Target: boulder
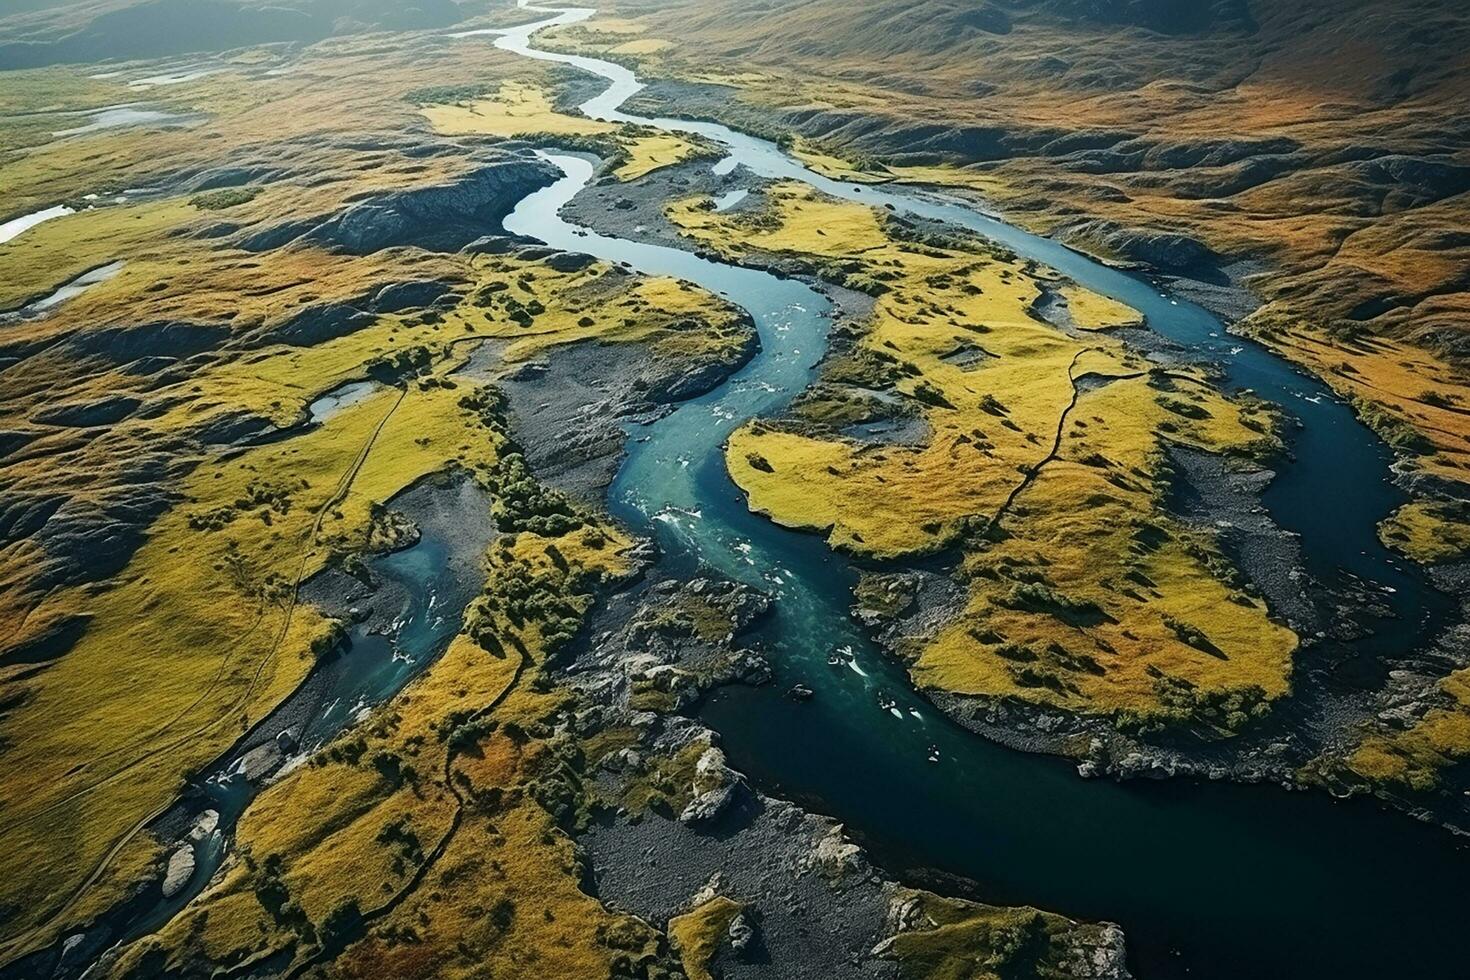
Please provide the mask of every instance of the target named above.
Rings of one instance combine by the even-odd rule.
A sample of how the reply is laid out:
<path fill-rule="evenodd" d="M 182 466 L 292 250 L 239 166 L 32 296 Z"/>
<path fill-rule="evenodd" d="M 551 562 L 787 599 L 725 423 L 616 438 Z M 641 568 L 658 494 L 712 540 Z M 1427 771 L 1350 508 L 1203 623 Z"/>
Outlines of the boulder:
<path fill-rule="evenodd" d="M 865 874 L 867 870 L 867 861 L 859 847 L 844 838 L 842 825 L 836 825 L 817 845 L 812 855 L 812 865 L 829 878 L 839 880 L 854 876 Z"/>
<path fill-rule="evenodd" d="M 169 858 L 162 886 L 162 891 L 165 898 L 172 898 L 184 889 L 194 874 L 196 862 L 193 846 L 189 844 L 185 844 L 174 851 Z"/>
<path fill-rule="evenodd" d="M 711 822 L 724 812 L 732 801 L 740 782 L 740 775 L 726 765 L 724 753 L 716 747 L 711 746 L 702 753 L 696 764 L 693 783 L 694 797 L 681 813 L 679 818 L 682 823 L 690 824 Z"/>

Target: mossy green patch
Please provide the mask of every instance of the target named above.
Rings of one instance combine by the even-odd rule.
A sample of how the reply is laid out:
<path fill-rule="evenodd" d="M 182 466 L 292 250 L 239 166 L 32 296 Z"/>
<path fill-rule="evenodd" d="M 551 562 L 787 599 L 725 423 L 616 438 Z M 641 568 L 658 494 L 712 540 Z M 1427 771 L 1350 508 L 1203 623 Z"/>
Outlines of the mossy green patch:
<path fill-rule="evenodd" d="M 1429 564 L 1457 560 L 1470 555 L 1470 505 L 1421 500 L 1404 505 L 1380 525 L 1379 534 L 1385 545 L 1395 549 L 1422 563 Z"/>
<path fill-rule="evenodd" d="M 1076 962 L 1082 949 L 1106 946 L 1105 927 L 1075 923 L 1060 916 L 1027 908 L 1002 908 L 938 896 L 927 892 L 903 891 L 896 900 L 910 923 L 885 944 L 885 955 L 896 961 L 902 980 L 1056 980 L 1077 976 Z"/>
<path fill-rule="evenodd" d="M 717 895 L 702 903 L 692 910 L 671 919 L 668 926 L 668 935 L 678 954 L 688 980 L 714 980 L 709 967 L 721 944 L 727 941 L 730 926 L 743 910 L 742 904 L 728 897 Z"/>
<path fill-rule="evenodd" d="M 1407 728 L 1376 732 L 1365 737 L 1345 760 L 1347 768 L 1369 782 L 1384 788 L 1428 792 L 1439 787 L 1442 770 L 1470 758 L 1470 670 L 1459 670 L 1446 677 L 1439 685 L 1439 705 L 1431 708 Z"/>

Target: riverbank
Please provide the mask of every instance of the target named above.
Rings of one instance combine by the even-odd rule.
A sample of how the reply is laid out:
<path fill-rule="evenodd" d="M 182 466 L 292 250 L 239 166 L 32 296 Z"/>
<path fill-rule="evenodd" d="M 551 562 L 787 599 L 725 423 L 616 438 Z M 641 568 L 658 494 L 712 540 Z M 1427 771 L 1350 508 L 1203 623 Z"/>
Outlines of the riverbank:
<path fill-rule="evenodd" d="M 837 637 L 847 632 L 833 627 L 841 621 L 829 618 L 825 590 L 820 599 L 793 584 L 829 580 L 835 567 L 822 568 L 826 561 L 809 555 L 794 541 L 787 543 L 789 535 L 760 529 L 770 527 L 757 520 L 746 520 L 727 503 L 730 490 L 719 468 L 706 464 L 686 477 L 680 474 L 680 465 L 692 465 L 701 455 L 674 448 L 686 438 L 694 438 L 693 425 L 698 424 L 707 429 L 699 439 L 706 440 L 713 434 L 717 438 L 725 430 L 723 423 L 717 424 L 714 434 L 708 431 L 710 415 L 720 419 L 725 410 L 722 400 L 700 400 L 684 407 L 649 428 L 651 442 L 636 447 L 614 487 L 614 500 L 618 502 L 620 489 L 630 493 L 623 499 L 630 513 L 659 514 L 667 530 L 661 532 L 661 539 L 678 543 L 676 551 L 692 550 L 706 560 L 724 562 L 728 549 L 733 545 L 742 553 L 749 545 L 747 555 L 760 554 L 755 563 L 758 569 L 776 569 L 767 579 L 780 588 L 781 598 L 776 608 L 782 624 L 773 635 L 783 654 L 781 664 L 791 657 L 790 663 L 814 671 L 806 676 L 817 690 L 814 699 L 800 707 L 787 708 L 778 697 L 717 695 L 705 713 L 724 737 L 727 749 L 740 766 L 755 772 L 764 785 L 785 786 L 784 792 L 791 792 L 794 786 L 810 787 L 821 786 L 820 799 L 824 809 L 852 816 L 852 822 L 871 830 L 876 824 L 885 826 L 885 840 L 891 843 L 911 834 L 916 821 L 911 811 L 924 811 L 918 823 L 925 828 L 924 840 L 939 845 L 934 838 L 937 827 L 955 814 L 963 813 L 971 834 L 978 823 L 996 816 L 987 811 L 977 816 L 974 801 L 957 799 L 948 785 L 926 781 L 923 791 L 910 788 L 882 798 L 881 803 L 872 799 L 873 785 L 882 784 L 892 791 L 895 785 L 911 783 L 913 774 L 900 775 L 902 764 L 895 756 L 899 743 L 914 748 L 916 761 L 925 757 L 922 748 L 913 745 L 914 739 L 896 729 L 884 729 L 881 745 L 862 729 L 838 721 L 840 717 L 871 718 L 871 708 L 860 707 L 874 692 L 873 678 L 880 676 L 890 684 L 894 676 L 879 662 L 868 659 L 861 640 L 855 640 L 852 674 L 844 673 L 840 662 L 834 677 L 867 676 L 850 691 L 840 684 L 835 687 L 824 679 L 822 669 L 810 664 L 813 653 L 829 647 Z M 1185 340 L 1192 346 L 1218 351 L 1221 360 L 1230 363 L 1233 355 L 1228 346 L 1232 342 L 1211 334 L 1208 320 L 1201 317 L 1198 308 L 1181 304 L 1176 310 L 1165 296 L 1162 302 L 1156 293 L 1138 288 L 1139 284 L 1119 274 L 1100 272 L 1093 268 L 1080 268 L 1089 286 L 1102 286 L 1107 295 L 1126 297 L 1126 301 L 1141 309 L 1162 311 L 1171 336 Z M 673 257 L 651 251 L 647 246 L 631 247 L 603 236 L 589 235 L 559 226 L 551 211 L 538 214 L 541 221 L 539 234 L 554 240 L 580 240 L 590 250 L 611 249 L 609 253 L 640 268 L 661 267 L 666 263 L 682 268 L 705 268 Z M 1122 802 L 1098 783 L 1076 783 L 1091 786 L 1091 802 L 1076 806 L 1052 800 L 1051 809 L 1038 811 L 1031 805 L 1044 795 L 1038 778 L 1043 769 L 1035 766 L 1026 793 L 1008 799 L 1010 805 L 1025 809 L 1029 822 L 1024 832 L 1034 837 L 1041 831 L 1036 821 L 1045 822 L 1047 813 L 1089 812 L 1097 820 L 1096 808 L 1106 801 Z M 1286 937 L 1266 938 L 1271 929 L 1263 922 L 1253 922 L 1251 928 L 1255 941 L 1249 950 L 1240 950 L 1238 934 L 1227 951 L 1220 945 L 1214 945 L 1215 952 L 1208 962 L 1191 955 L 1192 969 L 1207 971 L 1234 962 L 1241 966 L 1242 959 L 1262 954 Z M 1076 259 L 1062 250 L 1053 250 L 1044 243 L 954 211 L 941 208 L 937 213 L 967 226 L 982 225 L 987 235 L 994 234 L 1007 244 L 1019 243 L 1032 253 L 1038 250 L 1047 254 L 1047 263 L 1065 268 Z M 867 750 L 868 765 L 865 781 L 869 791 L 861 801 L 854 797 L 855 787 L 846 781 L 840 758 L 847 753 L 839 751 L 834 757 L 834 747 L 828 744 L 832 735 L 823 727 L 829 725 L 843 732 L 844 745 L 849 752 L 858 744 L 873 747 Z M 1298 841 L 1294 851 L 1282 851 L 1273 846 L 1253 846 L 1249 860 L 1242 861 L 1239 870 L 1243 872 L 1247 864 L 1257 870 L 1255 880 L 1259 881 L 1259 874 L 1268 874 L 1274 883 L 1271 891 L 1279 896 L 1281 885 L 1278 871 L 1296 859 L 1287 857 L 1289 853 L 1299 853 L 1304 844 Z M 987 765 L 995 771 L 1005 771 L 1010 764 L 1006 757 L 984 752 L 975 742 L 964 743 L 943 734 L 940 758 L 962 760 L 954 763 L 969 768 L 977 754 L 985 756 Z M 736 147 L 744 160 L 757 160 L 756 170 L 765 173 L 778 172 L 784 176 L 793 172 L 772 156 L 771 150 L 736 134 L 721 131 L 720 140 Z M 585 66 L 596 73 L 614 77 L 614 88 L 589 104 L 587 111 L 593 115 L 616 115 L 616 106 L 628 90 L 625 76 L 597 64 Z M 1191 787 L 1186 792 L 1191 798 L 1206 795 L 1212 799 L 1211 809 L 1200 813 L 1189 810 L 1191 820 L 1209 813 L 1211 820 L 1234 811 L 1240 819 L 1244 815 L 1237 807 L 1238 795 L 1201 787 Z M 1168 910 L 1153 907 L 1148 915 L 1136 915 L 1124 923 L 1128 929 L 1142 931 L 1144 949 L 1159 953 L 1157 923 L 1169 918 Z M 970 852 L 962 832 L 956 828 L 954 833 L 945 832 L 941 834 L 948 857 L 938 862 L 954 864 L 957 855 Z M 841 197 L 852 198 L 868 192 L 880 201 L 893 199 L 870 189 L 854 189 L 802 176 Z M 1118 823 L 1104 822 L 1108 827 L 1114 855 L 1121 858 L 1117 850 L 1117 836 L 1125 826 L 1133 833 L 1150 822 L 1140 814 L 1136 819 Z M 1302 801 L 1303 826 L 1311 822 L 1325 826 L 1334 821 L 1323 813 L 1307 819 L 1306 810 L 1316 812 L 1325 801 Z M 1420 899 L 1429 883 L 1422 875 L 1430 873 L 1416 860 L 1414 873 L 1418 885 L 1402 893 Z M 1312 951 L 1317 968 L 1340 959 L 1338 951 L 1319 945 Z M 798 318 L 783 324 L 781 316 L 767 313 L 764 318 L 776 331 L 776 336 L 783 336 L 782 331 L 805 324 Z M 1177 962 L 1170 966 L 1167 952 L 1161 956 L 1145 953 L 1143 958 L 1168 975 L 1179 967 Z M 1305 420 L 1309 431 L 1314 421 L 1339 416 L 1335 409 L 1322 408 L 1306 412 L 1314 418 Z M 1269 364 L 1260 361 L 1254 352 L 1233 368 L 1240 370 L 1269 368 Z M 1347 828 L 1364 820 L 1366 811 L 1359 809 L 1351 820 L 1335 822 L 1334 826 L 1343 833 L 1357 833 Z M 1242 883 L 1239 899 L 1231 907 L 1238 908 L 1259 902 L 1259 897 L 1246 897 L 1252 891 Z M 1200 905 L 1212 902 L 1213 897 L 1201 895 L 1193 909 L 1193 922 L 1209 918 Z M 811 626 L 806 617 L 814 614 L 826 629 L 817 633 L 821 638 L 803 643 L 803 639 L 812 636 Z M 779 752 L 776 745 L 800 742 L 806 750 L 799 756 Z M 1059 900 L 1055 897 L 1046 904 L 1077 910 L 1086 905 L 1075 900 Z M 976 879 L 990 882 L 990 894 L 996 894 L 994 863 L 988 872 L 975 874 Z M 1181 828 L 1176 824 L 1169 830 L 1153 827 L 1153 840 L 1161 833 L 1180 840 Z M 678 127 L 688 126 L 708 137 L 712 131 L 707 127 L 676 121 L 660 121 Z M 649 464 L 661 462 L 657 477 L 644 482 L 640 479 Z M 941 797 L 952 812 L 942 819 L 933 809 L 934 802 Z M 879 698 L 880 716 L 893 714 L 883 709 L 885 698 L 901 691 L 901 687 L 887 687 L 887 694 Z M 731 290 L 724 278 L 729 273 L 720 273 L 710 280 L 716 289 Z M 758 714 L 762 720 L 761 731 L 754 730 L 740 720 Z M 1187 941 L 1197 947 L 1209 940 L 1196 928 Z M 1135 854 L 1133 858 L 1143 861 L 1130 871 L 1119 868 L 1121 876 L 1136 875 L 1148 862 Z M 1289 807 L 1276 797 L 1268 795 L 1270 807 L 1284 813 Z M 782 352 L 789 353 L 801 345 L 791 343 L 793 338 L 783 338 Z M 901 206 L 923 211 L 931 209 L 929 205 L 905 201 Z M 569 188 L 554 195 L 558 204 L 574 196 Z M 1039 849 L 1056 848 L 1062 838 L 1050 837 Z M 1219 827 L 1207 833 L 1219 848 L 1222 839 Z M 1263 829 L 1250 817 L 1236 829 L 1250 825 L 1253 833 Z M 1383 849 L 1382 827 L 1373 832 L 1378 850 Z M 1063 780 L 1050 787 L 1064 793 L 1071 784 Z M 897 714 L 902 717 L 908 713 L 903 710 L 903 696 L 898 694 Z M 668 430 L 665 444 L 654 447 L 660 432 Z M 731 387 L 744 393 L 743 381 L 738 375 Z M 1171 812 L 1171 819 L 1178 821 L 1186 811 L 1178 808 Z M 837 604 L 837 616 L 845 618 L 845 601 Z M 1277 964 L 1294 958 L 1283 953 L 1272 960 Z M 1272 384 L 1282 383 L 1287 376 L 1278 377 L 1267 372 Z M 1351 540 L 1354 545 L 1365 538 L 1355 529 Z M 647 487 L 659 486 L 659 492 L 650 499 Z M 1260 799 L 1263 789 L 1249 790 L 1252 798 Z M 1013 834 L 1016 826 L 1008 814 L 1006 825 Z M 781 363 L 767 359 L 764 353 L 755 363 Z M 1364 964 L 1359 950 L 1353 960 L 1359 967 Z M 790 372 L 782 378 L 802 378 L 799 372 Z M 740 559 L 733 559 L 732 570 L 740 569 Z M 1369 521 L 1367 540 L 1373 540 L 1371 529 L 1373 521 Z M 1354 970 L 1344 961 L 1339 964 L 1350 973 Z M 1016 869 L 1015 873 L 1024 877 L 1026 869 Z M 760 306 L 769 310 L 769 297 Z M 946 768 L 944 773 L 952 779 L 954 773 Z M 833 583 L 840 594 L 842 582 Z M 803 332 L 802 339 L 809 341 L 811 335 Z M 693 497 L 687 496 L 693 488 L 698 488 Z M 931 729 L 928 734 L 932 737 L 940 732 Z M 1345 553 L 1340 546 L 1332 554 Z M 1072 841 L 1067 845 L 1074 849 L 1078 842 Z M 1376 508 L 1379 502 L 1375 500 L 1368 505 Z M 763 321 L 763 315 L 756 315 L 757 322 Z M 1033 865 L 1029 870 L 1034 874 L 1037 870 Z M 725 529 L 735 532 L 732 538 Z M 710 525 L 714 520 L 720 529 Z M 1319 554 L 1314 560 L 1325 560 Z M 1182 839 L 1190 839 L 1192 835 L 1186 834 Z M 1293 372 L 1288 377 L 1299 379 Z M 915 717 L 923 717 L 920 709 Z M 1341 524 L 1342 514 L 1336 517 Z M 1279 501 L 1273 511 L 1280 508 Z"/>
<path fill-rule="evenodd" d="M 1374 714 L 1373 677 L 1385 678 L 1388 667 L 1365 668 L 1349 645 L 1369 631 L 1393 632 L 1392 617 L 1359 624 L 1358 610 L 1383 609 L 1381 602 L 1354 581 L 1332 581 L 1319 565 L 1314 575 L 1304 567 L 1296 537 L 1279 526 L 1261 504 L 1272 483 L 1272 472 L 1194 455 L 1183 476 L 1196 482 L 1195 492 L 1180 490 L 1205 506 L 1185 515 L 1201 533 L 1214 538 L 1277 612 L 1310 642 L 1295 683 L 1297 690 L 1281 719 L 1227 748 L 1204 741 L 1168 747 L 1121 736 L 1112 726 L 1028 711 L 1022 705 L 968 700 L 938 694 L 941 704 L 966 725 L 1018 748 L 1056 752 L 1080 759 L 1086 772 L 1106 772 L 1119 776 L 1187 774 L 1315 787 L 1351 747 Z M 691 166 L 666 173 L 630 190 L 595 184 L 569 211 L 604 231 L 651 242 L 675 241 L 678 235 L 659 205 L 659 198 L 725 194 L 734 187 L 753 193 L 739 208 L 760 210 L 763 183 L 745 170 L 722 167 L 719 175 Z M 1259 268 L 1236 265 L 1220 284 L 1174 276 L 1160 281 L 1187 285 L 1187 291 L 1228 317 L 1247 316 L 1257 305 L 1241 280 Z M 1336 792 L 1360 792 L 1371 787 L 1392 803 L 1418 814 L 1437 810 L 1437 821 L 1452 828 L 1464 824 L 1463 804 L 1454 797 L 1408 802 L 1390 787 L 1372 787 L 1341 767 L 1329 781 Z M 1195 362 L 1183 349 L 1158 334 L 1127 327 L 1114 334 L 1154 362 L 1166 356 L 1175 364 Z M 786 273 L 811 271 L 811 264 L 764 254 L 754 264 Z M 1216 372 L 1236 351 L 1223 348 L 1211 342 L 1203 367 Z M 1288 454 L 1267 464 L 1291 469 L 1292 461 Z M 1353 681 L 1343 684 L 1343 665 L 1350 665 Z M 647 188 L 662 183 L 659 194 Z"/>

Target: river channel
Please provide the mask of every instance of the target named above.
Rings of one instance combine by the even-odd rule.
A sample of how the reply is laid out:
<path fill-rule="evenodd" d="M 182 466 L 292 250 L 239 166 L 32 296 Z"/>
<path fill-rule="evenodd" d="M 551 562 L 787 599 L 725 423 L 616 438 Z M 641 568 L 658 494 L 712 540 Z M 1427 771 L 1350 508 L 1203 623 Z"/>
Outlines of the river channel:
<path fill-rule="evenodd" d="M 506 221 L 506 230 L 655 274 L 693 281 L 748 310 L 761 334 L 761 353 L 724 385 L 637 432 L 608 499 L 615 517 L 656 536 L 675 571 L 705 566 L 773 593 L 777 610 L 763 636 L 784 682 L 763 690 L 727 689 L 702 712 L 736 764 L 763 787 L 841 818 L 891 870 L 937 869 L 972 879 L 988 901 L 1032 904 L 1077 916 L 1118 921 L 1128 933 L 1132 965 L 1140 978 L 1435 978 L 1464 975 L 1464 952 L 1458 941 L 1470 855 L 1453 837 L 1362 800 L 1340 802 L 1318 793 L 1182 780 L 1127 784 L 1081 778 L 1064 762 L 1005 750 L 949 723 L 912 690 L 904 672 L 873 645 L 848 615 L 854 571 L 817 537 L 788 531 L 750 513 L 725 471 L 720 447 L 731 431 L 752 417 L 774 414 L 810 383 L 823 352 L 832 308 L 823 295 L 804 283 L 570 225 L 558 213 L 594 176 L 593 164 L 578 156 L 547 153 L 565 176 L 526 198 Z M 1278 524 L 1298 534 L 1310 572 L 1327 585 L 1365 582 L 1390 611 L 1364 645 L 1375 658 L 1397 655 L 1424 641 L 1443 622 L 1452 604 L 1380 545 L 1374 528 L 1403 498 L 1390 481 L 1391 452 L 1326 387 L 1261 346 L 1231 336 L 1216 316 L 1138 276 L 1105 265 L 956 202 L 915 192 L 842 183 L 812 172 L 771 143 L 711 123 L 627 115 L 619 107 L 642 87 L 629 68 L 601 60 L 538 50 L 531 41 L 541 28 L 585 20 L 593 10 L 545 10 L 548 19 L 494 34 L 497 47 L 529 57 L 565 63 L 607 80 L 609 87 L 580 107 L 590 117 L 703 135 L 728 149 L 722 172 L 740 164 L 759 177 L 800 180 L 829 195 L 969 229 L 1143 312 L 1151 328 L 1222 369 L 1227 390 L 1249 389 L 1282 407 L 1300 424 L 1291 439 L 1292 460 L 1269 488 L 1264 502 Z M 817 691 L 807 704 L 785 700 L 778 691 L 798 679 Z M 836 668 L 827 663 L 834 648 L 849 652 Z"/>

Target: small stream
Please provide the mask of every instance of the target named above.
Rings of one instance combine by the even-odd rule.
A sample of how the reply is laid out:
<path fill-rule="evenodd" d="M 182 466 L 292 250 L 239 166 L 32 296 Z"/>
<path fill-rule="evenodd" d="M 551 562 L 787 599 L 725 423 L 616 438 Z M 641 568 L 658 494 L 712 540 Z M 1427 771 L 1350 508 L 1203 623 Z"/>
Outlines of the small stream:
<path fill-rule="evenodd" d="M 833 814 L 892 868 L 933 868 L 970 877 L 992 902 L 1024 903 L 1124 925 L 1139 978 L 1438 978 L 1465 975 L 1459 934 L 1470 853 L 1456 838 L 1365 801 L 1337 802 L 1323 794 L 1181 780 L 1137 784 L 1083 779 L 1064 761 L 1005 750 L 950 723 L 913 692 L 905 672 L 873 645 L 847 614 L 854 571 L 816 537 L 787 531 L 749 512 L 722 465 L 721 443 L 748 418 L 776 413 L 810 383 L 824 348 L 832 308 L 823 295 L 801 282 L 571 226 L 558 213 L 594 176 L 593 164 L 575 155 L 545 154 L 566 176 L 526 198 L 506 220 L 506 230 L 651 273 L 692 281 L 746 308 L 761 334 L 762 352 L 724 385 L 638 432 L 609 495 L 615 517 L 655 534 L 675 572 L 693 573 L 701 564 L 775 594 L 775 614 L 764 635 L 782 680 L 768 689 L 724 689 L 703 712 L 737 765 L 763 786 Z M 1445 621 L 1453 605 L 1378 543 L 1375 525 L 1404 498 L 1389 480 L 1390 451 L 1323 385 L 1258 345 L 1232 337 L 1214 315 L 1145 281 L 943 198 L 834 181 L 809 171 L 773 145 L 715 124 L 629 116 L 618 109 L 641 86 L 628 68 L 600 60 L 539 51 L 530 45 L 537 29 L 587 19 L 594 11 L 575 9 L 497 35 L 496 46 L 525 56 L 569 64 L 609 81 L 608 88 L 581 106 L 587 116 L 703 135 L 728 148 L 717 173 L 742 165 L 761 177 L 801 180 L 830 195 L 967 228 L 1143 312 L 1152 328 L 1223 369 L 1227 389 L 1251 389 L 1302 423 L 1292 440 L 1293 461 L 1271 486 L 1264 501 L 1277 523 L 1299 534 L 1311 573 L 1330 586 L 1366 582 L 1389 609 L 1362 650 L 1373 657 L 1403 653 L 1421 643 Z M 817 693 L 799 705 L 778 693 L 797 679 Z"/>
<path fill-rule="evenodd" d="M 126 263 L 120 260 L 89 270 L 47 295 L 32 301 L 12 312 L 0 313 L 0 322 L 41 317 L 53 309 L 83 294 L 93 287 L 111 280 L 121 271 Z"/>
<path fill-rule="evenodd" d="M 117 128 L 150 125 L 161 123 L 167 124 L 187 122 L 190 117 L 157 109 L 138 108 L 138 104 L 133 103 L 85 111 L 89 121 L 81 125 L 56 131 L 52 135 L 57 138 L 64 138 Z"/>
<path fill-rule="evenodd" d="M 171 810 L 150 826 L 162 839 L 176 842 L 171 857 L 183 848 L 191 851 L 192 871 L 170 895 L 156 883 L 102 917 L 102 926 L 84 938 L 83 948 L 113 948 L 160 930 L 204 889 L 229 854 L 236 825 L 268 780 L 289 770 L 400 691 L 440 655 L 460 629 L 464 610 L 477 593 L 483 576 L 479 564 L 495 533 L 486 496 L 473 480 L 461 474 L 427 480 L 395 497 L 390 506 L 413 516 L 421 536 L 411 547 L 367 559 L 371 586 L 331 567 L 302 585 L 300 598 L 350 622 L 347 641 L 323 659 L 298 689 L 192 783 Z M 75 976 L 79 958 L 58 973 L 47 965 L 58 952 L 53 947 L 0 971 L 0 977 Z M 376 387 L 372 382 L 342 386 L 312 404 L 311 416 L 317 421 L 343 406 L 336 399 L 361 400 L 359 386 Z"/>

